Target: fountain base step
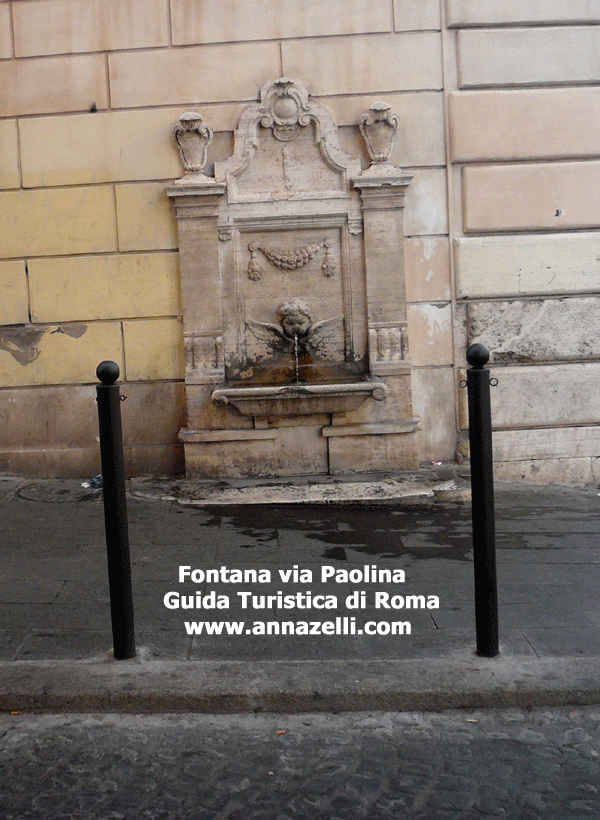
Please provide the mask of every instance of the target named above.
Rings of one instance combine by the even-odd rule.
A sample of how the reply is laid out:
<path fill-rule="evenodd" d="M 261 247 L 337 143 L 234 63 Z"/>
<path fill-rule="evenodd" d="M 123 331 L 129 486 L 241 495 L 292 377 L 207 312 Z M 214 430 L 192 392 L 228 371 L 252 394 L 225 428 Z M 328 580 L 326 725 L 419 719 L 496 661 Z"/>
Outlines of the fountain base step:
<path fill-rule="evenodd" d="M 415 420 L 359 424 L 355 423 L 343 424 L 340 416 L 335 424 L 326 424 L 327 416 L 322 414 L 304 416 L 301 424 L 284 418 L 276 419 L 256 418 L 254 427 L 221 430 L 199 429 L 182 429 L 179 436 L 185 447 L 186 475 L 190 478 L 225 479 L 329 474 L 334 475 L 358 472 L 379 472 L 412 469 L 417 466 L 416 443 L 420 423 Z M 238 423 L 245 418 L 237 415 Z"/>
<path fill-rule="evenodd" d="M 469 471 L 465 465 L 447 464 L 439 467 L 422 467 L 415 470 L 391 474 L 363 474 L 332 476 L 322 475 L 295 477 L 291 476 L 265 479 L 242 479 L 214 482 L 209 480 L 140 478 L 129 481 L 128 492 L 137 497 L 175 501 L 183 505 L 284 504 L 403 504 L 465 503 L 470 501 Z"/>

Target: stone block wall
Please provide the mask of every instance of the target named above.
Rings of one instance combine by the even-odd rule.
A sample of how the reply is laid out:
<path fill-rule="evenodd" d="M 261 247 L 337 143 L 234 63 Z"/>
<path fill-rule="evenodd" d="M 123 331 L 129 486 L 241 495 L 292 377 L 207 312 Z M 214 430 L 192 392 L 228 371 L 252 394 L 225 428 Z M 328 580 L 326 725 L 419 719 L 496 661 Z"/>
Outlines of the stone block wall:
<path fill-rule="evenodd" d="M 525 0 L 504 2 L 448 0 L 448 34 L 456 54 L 454 88 L 447 87 L 453 212 L 452 225 L 456 291 L 457 349 L 466 342 L 481 341 L 491 347 L 499 384 L 493 392 L 496 470 L 500 478 L 596 482 L 600 440 L 598 390 L 600 351 L 596 343 L 600 282 L 600 211 L 597 194 L 600 171 L 600 87 L 600 3 L 575 0 Z M 464 397 L 460 396 L 460 427 L 466 428 Z"/>
<path fill-rule="evenodd" d="M 181 164 L 171 134 L 181 112 L 197 108 L 215 132 L 207 166 L 230 155 L 233 130 L 242 111 L 266 81 L 285 75 L 302 80 L 339 123 L 344 148 L 368 161 L 355 123 L 374 100 L 385 99 L 401 118 L 392 161 L 414 176 L 405 205 L 408 315 L 414 410 L 422 421 L 418 451 L 421 462 L 453 460 L 464 445 L 465 413 L 460 382 L 466 344 L 478 339 L 492 346 L 500 383 L 493 395 L 500 476 L 593 481 L 598 433 L 595 322 L 600 284 L 599 245 L 600 13 L 599 0 L 403 0 L 269 0 L 227 0 L 0 0 L 0 470 L 32 475 L 85 476 L 99 469 L 94 393 L 96 363 L 107 357 L 120 363 L 129 473 L 174 473 L 184 468 L 177 431 L 184 426 L 183 353 L 176 225 L 164 185 L 182 174 Z"/>

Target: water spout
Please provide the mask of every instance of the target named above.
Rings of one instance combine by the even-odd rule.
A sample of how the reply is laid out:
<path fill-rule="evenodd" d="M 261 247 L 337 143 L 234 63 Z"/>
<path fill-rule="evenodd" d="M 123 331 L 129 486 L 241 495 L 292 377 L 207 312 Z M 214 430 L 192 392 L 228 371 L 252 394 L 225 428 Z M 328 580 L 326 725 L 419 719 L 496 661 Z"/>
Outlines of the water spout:
<path fill-rule="evenodd" d="M 296 384 L 299 384 L 299 356 L 298 335 L 296 331 L 294 334 L 294 350 L 295 372 L 295 380 Z"/>

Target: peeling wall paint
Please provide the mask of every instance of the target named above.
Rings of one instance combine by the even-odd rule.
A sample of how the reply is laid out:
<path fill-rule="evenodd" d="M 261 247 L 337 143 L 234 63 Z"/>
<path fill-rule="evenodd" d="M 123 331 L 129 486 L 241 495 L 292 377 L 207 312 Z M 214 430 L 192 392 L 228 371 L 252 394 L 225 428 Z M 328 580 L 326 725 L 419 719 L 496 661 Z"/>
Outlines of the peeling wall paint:
<path fill-rule="evenodd" d="M 41 354 L 40 344 L 44 336 L 61 333 L 76 339 L 81 338 L 87 331 L 88 325 L 84 323 L 62 325 L 51 329 L 47 327 L 38 327 L 30 325 L 22 325 L 0 326 L 0 350 L 7 352 L 22 366 L 26 366 L 34 362 Z"/>
<path fill-rule="evenodd" d="M 59 326 L 51 333 L 62 333 L 67 335 L 73 338 L 78 339 L 82 337 L 87 330 L 87 324 L 81 323 L 76 324 L 72 324 L 63 326 Z"/>
<path fill-rule="evenodd" d="M 47 331 L 45 330 L 25 325 L 23 326 L 13 326 L 0 328 L 0 350 L 10 353 L 19 364 L 26 366 L 36 360 L 40 354 L 40 350 L 37 346 Z"/>

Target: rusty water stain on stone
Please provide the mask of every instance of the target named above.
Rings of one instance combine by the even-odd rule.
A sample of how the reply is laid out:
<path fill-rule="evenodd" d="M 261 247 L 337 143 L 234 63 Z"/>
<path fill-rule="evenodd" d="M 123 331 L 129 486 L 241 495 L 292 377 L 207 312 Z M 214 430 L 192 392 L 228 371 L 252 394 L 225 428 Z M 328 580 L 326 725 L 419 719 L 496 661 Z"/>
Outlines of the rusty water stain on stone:
<path fill-rule="evenodd" d="M 46 331 L 42 329 L 41 330 L 28 325 L 0 327 L 0 349 L 10 353 L 19 364 L 25 366 L 36 360 L 40 354 L 40 350 L 37 346 L 44 335 Z"/>
<path fill-rule="evenodd" d="M 73 338 L 77 339 L 84 335 L 87 330 L 87 324 L 83 323 L 78 323 L 76 324 L 71 324 L 63 326 L 59 326 L 51 333 L 62 333 L 67 335 Z"/>

